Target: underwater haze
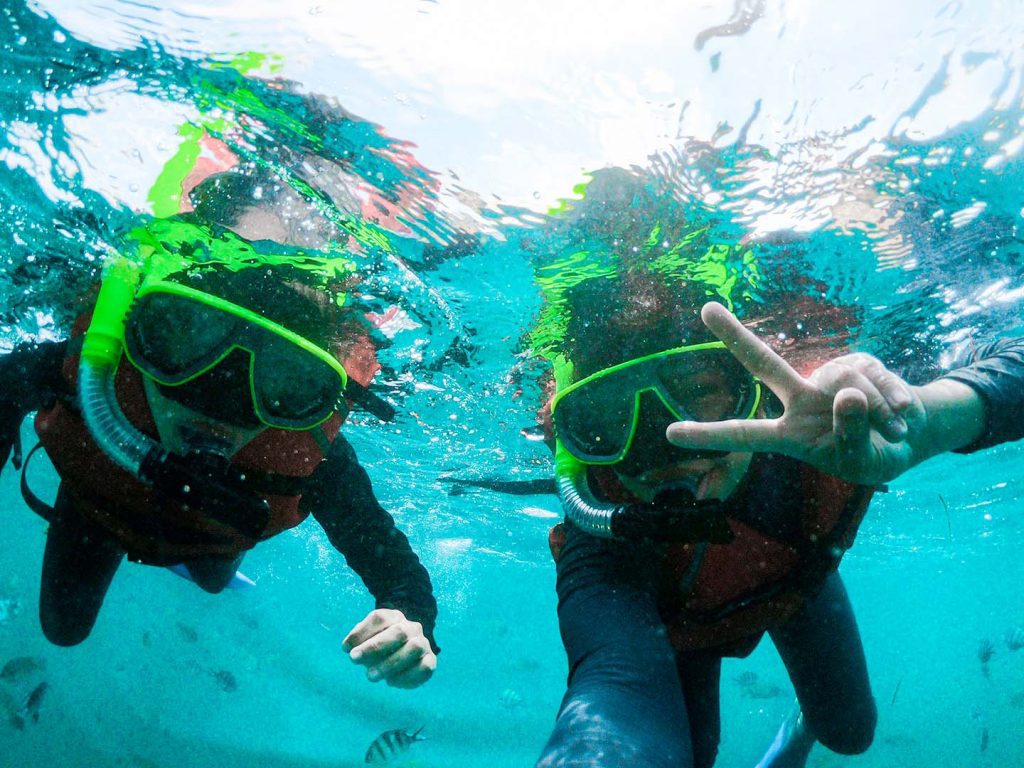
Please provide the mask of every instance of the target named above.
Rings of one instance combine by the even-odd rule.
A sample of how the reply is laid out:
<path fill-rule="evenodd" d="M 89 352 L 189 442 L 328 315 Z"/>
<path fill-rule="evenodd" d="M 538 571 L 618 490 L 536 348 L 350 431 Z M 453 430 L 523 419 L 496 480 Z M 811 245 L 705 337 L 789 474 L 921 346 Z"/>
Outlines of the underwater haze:
<path fill-rule="evenodd" d="M 214 768 L 357 766 L 380 733 L 422 727 L 424 736 L 389 765 L 501 768 L 533 765 L 550 731 L 566 681 L 546 532 L 561 516 L 548 448 L 536 438 L 551 321 L 544 304 L 565 274 L 601 269 L 624 253 L 642 261 L 674 256 L 682 239 L 743 265 L 749 296 L 766 310 L 758 331 L 793 360 L 852 348 L 876 355 L 913 382 L 922 384 L 973 343 L 1024 332 L 1024 3 L 987 1 L 649 0 L 641 3 L 441 0 L 233 1 L 7 0 L 0 9 L 0 293 L 0 350 L 30 339 L 63 339 L 110 254 L 125 249 L 125 234 L 139 218 L 168 215 L 159 180 L 189 137 L 203 133 L 310 194 L 324 227 L 342 233 L 363 279 L 361 298 L 385 339 L 379 384 L 400 415 L 388 425 L 356 411 L 345 427 L 384 507 L 393 514 L 431 575 L 439 605 L 437 673 L 415 692 L 372 685 L 341 650 L 341 638 L 374 606 L 362 584 L 312 520 L 255 548 L 243 563 L 256 588 L 210 595 L 163 569 L 123 564 L 89 640 L 74 648 L 51 647 L 41 634 L 36 608 L 46 524 L 24 505 L 13 467 L 0 474 L 0 663 L 29 658 L 0 682 L 0 767 Z M 880 714 L 875 744 L 852 759 L 815 749 L 810 767 L 1024 766 L 1024 445 L 1010 444 L 972 456 L 943 456 L 904 475 L 877 497 L 841 570 L 857 612 Z M 755 765 L 794 703 L 787 676 L 769 642 L 723 667 L 721 766 Z M 48 683 L 37 721 L 16 729 L 8 717 L 40 682 Z M 39 453 L 27 472 L 35 492 L 51 501 L 58 485 L 52 465 Z M 30 419 L 21 430 L 26 449 L 36 442 Z M 503 482 L 536 494 L 495 492 Z"/>

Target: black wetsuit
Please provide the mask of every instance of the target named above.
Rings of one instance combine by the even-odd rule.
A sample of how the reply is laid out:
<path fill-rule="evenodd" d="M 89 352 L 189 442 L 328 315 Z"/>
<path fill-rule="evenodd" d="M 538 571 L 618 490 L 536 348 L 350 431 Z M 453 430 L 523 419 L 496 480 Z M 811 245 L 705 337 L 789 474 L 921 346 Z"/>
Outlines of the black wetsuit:
<path fill-rule="evenodd" d="M 350 444 L 339 434 L 324 461 L 305 482 L 299 508 L 313 516 L 376 600 L 376 608 L 397 608 L 410 620 L 420 622 L 435 652 L 434 629 L 437 609 L 429 576 L 391 516 L 378 503 L 368 477 Z M 90 633 L 108 588 L 126 552 L 112 535 L 75 511 L 61 485 L 45 548 L 39 613 L 46 636 L 57 644 L 72 645 L 82 640 Z M 67 344 L 62 342 L 21 347 L 0 360 L 0 468 L 27 412 L 47 406 L 65 387 L 61 371 Z M 209 557 L 188 561 L 187 566 L 194 580 L 207 591 L 218 592 L 228 584 L 243 557 L 232 559 Z"/>
<path fill-rule="evenodd" d="M 643 766 L 647 768 L 709 768 L 715 761 L 720 736 L 719 687 L 721 659 L 728 651 L 676 652 L 671 646 L 658 608 L 657 587 L 660 565 L 649 544 L 597 539 L 567 524 L 567 537 L 557 562 L 558 617 L 569 665 L 569 683 L 553 732 L 537 765 L 542 768 Z M 837 752 L 858 753 L 869 747 L 877 717 L 862 646 L 851 605 L 837 571 L 832 571 L 792 618 L 768 630 L 792 680 L 807 725 L 819 741 Z M 966 453 L 1024 437 L 1024 339 L 1004 339 L 979 348 L 972 363 L 947 375 L 976 389 L 986 406 L 986 428 L 979 440 L 959 450 Z"/>

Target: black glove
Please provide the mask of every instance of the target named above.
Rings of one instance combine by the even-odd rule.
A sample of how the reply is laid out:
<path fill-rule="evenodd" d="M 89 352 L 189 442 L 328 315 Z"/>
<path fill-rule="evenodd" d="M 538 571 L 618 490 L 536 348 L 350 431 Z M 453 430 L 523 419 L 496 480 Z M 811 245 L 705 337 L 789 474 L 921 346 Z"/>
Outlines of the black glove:
<path fill-rule="evenodd" d="M 18 405 L 6 400 L 0 400 L 0 473 L 10 457 L 16 470 L 20 470 L 22 463 L 22 449 L 20 437 L 20 430 L 25 414 Z"/>
<path fill-rule="evenodd" d="M 38 409 L 58 396 L 63 384 L 61 373 L 68 342 L 47 342 L 19 345 L 10 353 L 0 357 L 0 472 L 10 456 L 16 469 L 21 469 L 22 451 L 20 437 L 21 424 L 27 414 Z"/>

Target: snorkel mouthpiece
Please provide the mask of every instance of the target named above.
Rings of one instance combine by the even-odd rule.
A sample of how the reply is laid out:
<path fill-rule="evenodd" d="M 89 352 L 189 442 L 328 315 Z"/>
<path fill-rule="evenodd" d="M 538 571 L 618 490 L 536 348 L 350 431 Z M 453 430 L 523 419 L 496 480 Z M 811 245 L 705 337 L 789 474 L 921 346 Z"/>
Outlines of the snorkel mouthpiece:
<path fill-rule="evenodd" d="M 597 500 L 590 491 L 586 476 L 586 466 L 571 455 L 560 442 L 556 442 L 555 466 L 557 487 L 567 519 L 583 531 L 597 537 L 633 540 L 642 539 L 668 542 L 725 544 L 732 540 L 733 534 L 724 515 L 721 502 L 714 500 L 697 501 L 686 489 L 674 489 L 661 494 L 652 503 L 616 504 Z"/>
<path fill-rule="evenodd" d="M 259 539 L 270 518 L 269 502 L 245 488 L 245 473 L 231 465 L 228 457 L 212 452 L 191 452 L 184 456 L 161 450 L 147 455 L 139 469 L 138 477 L 158 491 L 188 506 L 201 506 L 204 513 L 214 520 L 229 526 L 246 536 Z"/>

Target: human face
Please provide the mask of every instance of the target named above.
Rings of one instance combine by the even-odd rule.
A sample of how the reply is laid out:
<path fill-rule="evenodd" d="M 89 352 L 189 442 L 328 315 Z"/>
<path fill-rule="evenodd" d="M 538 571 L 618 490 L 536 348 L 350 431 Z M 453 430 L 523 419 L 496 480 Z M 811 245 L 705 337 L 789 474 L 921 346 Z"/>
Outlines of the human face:
<path fill-rule="evenodd" d="M 149 406 L 156 425 L 161 444 L 169 451 L 181 455 L 197 451 L 216 454 L 229 459 L 267 428 L 260 424 L 245 426 L 216 419 L 168 398 L 162 394 L 158 385 L 146 377 L 143 382 Z"/>
<path fill-rule="evenodd" d="M 701 501 L 710 499 L 725 500 L 737 489 L 750 466 L 753 453 L 729 453 L 718 457 L 684 460 L 631 475 L 616 469 L 616 473 L 625 488 L 645 502 L 651 502 L 662 492 L 673 489 L 684 488 L 692 493 L 696 500 Z"/>

